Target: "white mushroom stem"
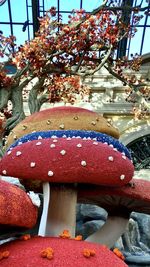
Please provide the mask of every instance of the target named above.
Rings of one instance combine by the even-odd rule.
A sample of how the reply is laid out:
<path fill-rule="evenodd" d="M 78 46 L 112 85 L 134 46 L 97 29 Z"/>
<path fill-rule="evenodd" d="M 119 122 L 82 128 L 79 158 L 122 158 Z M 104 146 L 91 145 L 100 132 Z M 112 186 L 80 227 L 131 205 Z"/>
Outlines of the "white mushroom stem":
<path fill-rule="evenodd" d="M 123 233 L 125 232 L 129 219 L 121 217 L 115 216 L 109 216 L 107 219 L 106 223 L 97 231 L 93 234 L 89 236 L 86 240 L 87 241 L 97 243 L 104 244 L 110 248 L 111 248 Z"/>
<path fill-rule="evenodd" d="M 43 236 L 45 236 L 46 232 L 46 227 L 48 214 L 48 210 L 50 199 L 50 186 L 48 182 L 44 183 L 43 184 L 43 208 L 40 224 L 39 228 L 38 235 Z"/>
<path fill-rule="evenodd" d="M 59 236 L 64 230 L 68 230 L 72 238 L 73 237 L 75 236 L 76 218 L 77 193 L 76 189 L 69 188 L 65 186 L 59 186 L 59 185 L 54 188 L 51 187 L 51 193 L 49 189 L 48 191 L 49 183 L 44 183 L 43 186 L 44 201 L 43 206 L 43 213 L 41 219 L 39 230 L 39 235 L 46 236 Z"/>

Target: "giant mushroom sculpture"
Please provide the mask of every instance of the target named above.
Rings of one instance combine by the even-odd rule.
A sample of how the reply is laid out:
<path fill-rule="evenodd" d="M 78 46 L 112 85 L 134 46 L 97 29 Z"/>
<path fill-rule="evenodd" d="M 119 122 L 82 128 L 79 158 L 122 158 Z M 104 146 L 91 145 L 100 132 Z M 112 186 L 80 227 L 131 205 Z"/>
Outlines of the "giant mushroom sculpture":
<path fill-rule="evenodd" d="M 1 161 L 0 166 L 0 171 L 3 175 L 6 174 L 13 177 L 18 177 L 29 180 L 30 179 L 43 181 L 44 197 L 44 208 L 39 233 L 41 235 L 49 234 L 47 235 L 57 236 L 65 229 L 69 230 L 73 237 L 75 233 L 76 212 L 77 194 L 79 184 L 92 184 L 112 186 L 122 186 L 130 181 L 133 175 L 134 167 L 128 155 L 127 149 L 115 139 L 101 133 L 89 131 L 89 132 L 82 131 L 79 137 L 79 131 L 66 131 L 66 135 L 62 138 L 62 132 L 58 132 L 58 136 L 53 137 L 53 132 L 44 132 L 40 133 L 40 139 L 35 139 L 38 138 L 37 133 L 33 133 L 17 141 L 17 144 L 10 148 Z M 51 194 L 49 187 L 51 184 Z M 59 186 L 59 184 L 63 184 L 63 186 Z M 47 222 L 46 226 L 46 219 L 48 216 Z"/>

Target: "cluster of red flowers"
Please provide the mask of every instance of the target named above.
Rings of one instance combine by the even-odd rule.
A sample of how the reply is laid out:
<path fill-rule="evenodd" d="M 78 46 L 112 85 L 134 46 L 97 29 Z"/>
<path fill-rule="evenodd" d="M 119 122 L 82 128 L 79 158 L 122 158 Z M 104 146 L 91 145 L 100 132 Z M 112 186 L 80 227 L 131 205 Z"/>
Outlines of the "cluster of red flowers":
<path fill-rule="evenodd" d="M 64 77 L 55 75 L 51 78 L 47 79 L 47 81 L 45 87 L 47 86 L 49 97 L 49 101 L 52 103 L 63 101 L 63 102 L 68 103 L 74 104 L 75 100 L 76 102 L 77 95 L 80 95 L 80 98 L 83 99 L 85 95 L 89 96 L 89 88 L 86 86 L 81 84 L 80 77 L 76 76 L 72 76 Z"/>
<path fill-rule="evenodd" d="M 9 87 L 12 83 L 12 78 L 7 76 L 5 72 L 1 72 L 0 75 L 0 86 L 1 88 L 5 88 Z"/>
<path fill-rule="evenodd" d="M 88 14 L 83 10 L 74 11 L 73 15 L 69 16 L 69 25 L 65 25 L 51 18 L 56 15 L 56 10 L 53 6 L 48 13 L 42 18 L 39 19 L 40 23 L 40 29 L 35 38 L 21 47 L 19 52 L 16 54 L 15 59 L 19 66 L 22 67 L 28 62 L 30 63 L 30 69 L 39 75 L 45 72 L 50 72 L 52 68 L 54 71 L 59 69 L 60 74 L 70 72 L 72 67 L 79 63 L 79 62 L 82 57 L 82 62 L 80 65 L 80 69 L 85 66 L 92 66 L 96 67 L 97 63 L 92 60 L 96 58 L 96 54 L 93 50 L 93 46 L 96 46 L 96 49 L 100 47 L 108 47 L 113 44 L 115 50 L 118 41 L 124 33 L 128 34 L 130 31 L 130 27 L 121 22 L 121 12 L 114 12 L 110 10 L 101 10 L 96 14 L 92 15 Z"/>

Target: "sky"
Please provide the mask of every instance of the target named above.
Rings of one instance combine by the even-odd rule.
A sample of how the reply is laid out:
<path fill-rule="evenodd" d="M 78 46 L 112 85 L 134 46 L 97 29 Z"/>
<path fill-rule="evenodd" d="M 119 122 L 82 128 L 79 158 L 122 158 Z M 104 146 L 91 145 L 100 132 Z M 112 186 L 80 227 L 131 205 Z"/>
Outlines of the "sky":
<path fill-rule="evenodd" d="M 29 14 L 29 20 L 31 24 L 32 22 L 31 0 L 10 0 L 11 1 L 12 13 L 12 21 L 16 23 L 23 23 L 27 20 L 26 11 L 26 1 L 27 1 L 29 6 L 28 10 Z M 142 39 L 142 31 L 143 31 L 142 27 L 139 27 L 137 32 L 135 36 L 132 40 L 130 44 L 130 53 L 136 53 L 134 52 L 140 53 L 140 46 Z M 70 11 L 73 9 L 79 9 L 80 7 L 80 0 L 60 0 L 60 10 L 66 11 Z M 22 30 L 22 26 L 24 25 L 15 25 L 14 28 L 14 34 L 17 38 L 17 44 L 24 44 L 25 40 L 29 39 L 28 38 L 28 31 L 27 29 L 24 33 Z M 86 11 L 91 11 L 97 7 L 98 7 L 102 0 L 83 0 L 83 9 L 86 9 Z M 7 1 L 1 6 L 0 7 L 0 22 L 9 22 L 8 5 Z M 146 30 L 145 34 L 146 36 L 144 43 L 142 54 L 144 54 L 150 52 L 149 39 L 148 41 L 150 34 L 150 16 L 149 16 L 147 21 L 149 26 Z M 10 36 L 10 26 L 6 24 L 0 24 L 0 30 L 4 32 L 2 33 L 6 36 Z M 52 6 L 57 6 L 57 0 L 45 0 L 45 10 L 47 10 Z M 68 18 L 68 14 L 64 14 L 63 17 L 63 22 L 67 22 Z M 30 26 L 30 38 L 32 38 L 33 37 L 32 26 Z M 140 24 L 143 25 L 145 21 L 145 18 L 141 20 Z M 138 5 L 142 1 L 140 0 L 133 0 L 136 1 Z M 143 0 L 143 6 L 145 6 L 147 0 Z M 40 0 L 40 4 L 42 5 L 43 0 Z"/>

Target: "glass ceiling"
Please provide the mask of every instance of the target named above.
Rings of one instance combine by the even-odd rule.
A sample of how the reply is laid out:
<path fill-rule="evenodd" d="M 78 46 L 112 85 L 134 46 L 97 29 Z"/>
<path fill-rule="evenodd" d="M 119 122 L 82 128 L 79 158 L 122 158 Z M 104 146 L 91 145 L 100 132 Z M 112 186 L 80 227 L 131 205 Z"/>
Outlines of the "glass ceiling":
<path fill-rule="evenodd" d="M 43 16 L 46 10 L 50 9 L 50 7 L 55 6 L 57 9 L 57 13 L 61 14 L 63 19 L 63 23 L 67 23 L 69 15 L 73 9 L 80 9 L 82 8 L 89 12 L 98 7 L 103 1 L 101 0 L 65 0 L 0 0 L 0 31 L 6 36 L 13 35 L 17 37 L 17 45 L 24 44 L 25 41 L 33 38 L 34 33 L 37 29 L 38 23 L 37 17 Z M 118 52 L 119 56 L 125 55 L 129 55 L 132 53 L 144 54 L 150 52 L 149 44 L 150 28 L 150 9 L 149 12 L 143 17 L 138 26 L 138 30 L 134 38 L 130 40 L 126 40 L 120 44 Z M 150 4 L 150 0 L 120 0 L 120 5 L 127 4 L 132 6 L 136 6 L 140 4 L 144 7 Z M 131 26 L 132 24 L 132 15 L 131 17 Z M 126 19 L 126 15 L 124 15 L 124 19 Z"/>

